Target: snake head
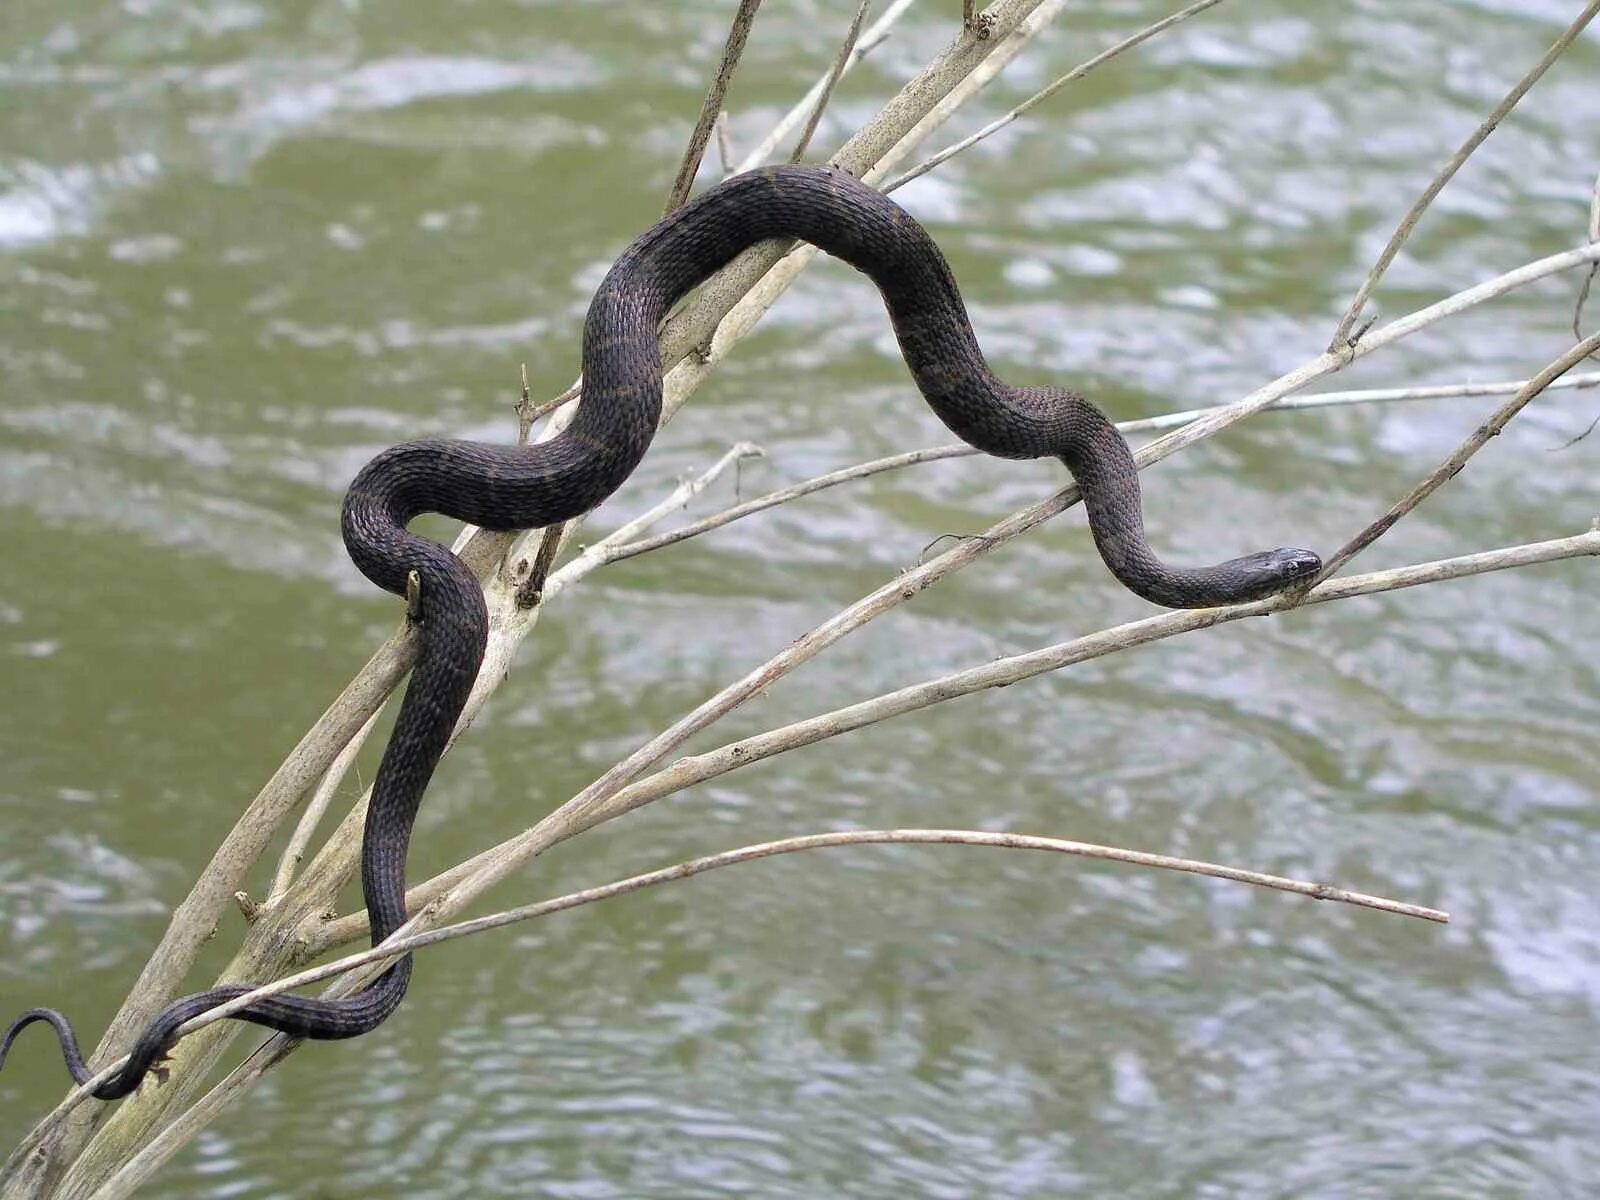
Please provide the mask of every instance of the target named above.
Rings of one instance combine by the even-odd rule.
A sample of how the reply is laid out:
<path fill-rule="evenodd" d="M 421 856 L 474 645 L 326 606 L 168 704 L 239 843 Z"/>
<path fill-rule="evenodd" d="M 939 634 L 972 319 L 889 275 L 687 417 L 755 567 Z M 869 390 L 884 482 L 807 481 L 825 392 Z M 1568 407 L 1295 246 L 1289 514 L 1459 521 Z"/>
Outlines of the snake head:
<path fill-rule="evenodd" d="M 1280 548 L 1248 556 L 1236 561 L 1255 577 L 1246 595 L 1239 596 L 1239 600 L 1255 600 L 1274 595 L 1315 576 L 1322 568 L 1322 560 L 1314 551 L 1298 548 Z"/>

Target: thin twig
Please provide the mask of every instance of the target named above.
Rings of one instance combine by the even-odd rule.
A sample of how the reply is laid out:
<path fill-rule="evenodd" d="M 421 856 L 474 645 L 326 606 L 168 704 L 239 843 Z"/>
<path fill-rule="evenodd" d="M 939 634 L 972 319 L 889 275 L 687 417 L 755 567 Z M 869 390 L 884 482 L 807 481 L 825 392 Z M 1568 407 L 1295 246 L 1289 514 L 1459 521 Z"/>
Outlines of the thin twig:
<path fill-rule="evenodd" d="M 762 511 L 844 483 L 929 462 L 981 455 L 981 451 L 966 443 L 950 443 L 866 461 L 802 481 L 720 511 L 675 530 L 637 541 L 616 542 L 604 553 L 605 564 L 648 553 L 696 537 Z M 1262 411 L 1270 413 L 1298 411 L 1376 403 L 1509 394 L 1527 385 L 1527 380 L 1497 382 L 1346 391 L 1285 397 Z M 1203 415 L 1227 407 L 1219 405 L 1115 423 L 1124 434 L 1156 431 L 1179 427 Z M 1571 390 L 1600 387 L 1600 372 L 1553 381 L 1545 390 Z"/>
<path fill-rule="evenodd" d="M 1600 0 L 1592 0 L 1539 60 L 1513 87 L 1438 173 L 1404 217 L 1339 322 L 1329 346 L 1330 352 L 1335 352 L 1352 341 L 1352 332 L 1370 296 L 1428 207 L 1468 159 L 1600 11 Z"/>
<path fill-rule="evenodd" d="M 723 110 L 726 91 L 746 44 L 750 31 L 762 0 L 741 0 L 731 24 L 722 55 L 666 202 L 664 212 L 670 213 L 683 204 L 688 196 L 719 113 Z"/>
<path fill-rule="evenodd" d="M 835 87 L 850 60 L 856 43 L 860 35 L 862 25 L 872 0 L 860 0 L 857 9 L 819 96 L 811 111 L 801 135 L 791 153 L 790 162 L 799 162 L 808 146 Z"/>
<path fill-rule="evenodd" d="M 990 848 L 1047 850 L 1074 856 L 1213 877 L 1447 924 L 1450 916 L 1444 911 L 1341 888 L 1202 861 L 1057 838 L 997 832 L 933 829 L 895 829 L 842 831 L 791 837 L 711 854 L 606 884 L 403 937 L 376 949 L 368 949 L 285 977 L 257 988 L 188 1021 L 177 1031 L 181 1037 L 227 1018 L 260 999 L 280 995 L 369 965 L 386 963 L 406 953 L 684 879 L 715 869 L 800 851 L 831 847 L 882 844 L 960 844 Z"/>
<path fill-rule="evenodd" d="M 1171 27 L 1221 2 L 1221 0 L 1198 0 L 1186 8 L 1150 25 L 1082 63 L 977 132 L 922 161 L 883 187 L 884 192 L 892 192 L 1002 129 L 1048 99 L 1065 86 L 1085 76 L 1104 63 Z"/>
<path fill-rule="evenodd" d="M 790 133 L 816 109 L 817 102 L 833 73 L 831 69 L 819 78 L 806 93 L 775 125 L 771 131 L 738 164 L 734 171 L 748 170 L 767 163 Z M 881 16 L 861 34 L 847 59 L 841 75 L 846 74 L 868 53 L 888 38 L 900 17 L 914 4 L 916 0 L 894 0 Z"/>
<path fill-rule="evenodd" d="M 519 398 L 514 410 L 518 417 L 518 430 L 517 445 L 527 444 L 536 416 L 537 409 L 533 402 L 527 372 L 527 367 L 525 362 L 520 365 L 520 381 Z"/>
<path fill-rule="evenodd" d="M 718 114 L 715 124 L 715 130 L 721 171 L 725 175 L 731 172 L 734 155 L 731 136 L 729 114 L 724 108 Z"/>
<path fill-rule="evenodd" d="M 858 464 L 786 487 L 729 508 L 688 525 L 650 538 L 618 543 L 607 550 L 603 561 L 610 563 L 653 551 L 699 535 L 755 513 L 827 488 L 876 474 L 931 461 L 971 455 L 980 453 L 965 442 L 922 449 Z"/>
<path fill-rule="evenodd" d="M 528 410 L 524 418 L 530 430 L 537 421 L 563 407 L 569 403 L 580 398 L 582 394 L 582 382 L 580 378 L 559 395 Z"/>
<path fill-rule="evenodd" d="M 1462 470 L 1468 461 L 1518 413 L 1550 384 L 1600 348 L 1600 334 L 1596 334 L 1571 348 L 1531 379 L 1510 399 L 1502 405 L 1432 472 L 1378 519 L 1374 521 L 1327 560 L 1316 578 L 1317 583 L 1331 576 L 1343 565 L 1381 537 L 1403 517 Z"/>
<path fill-rule="evenodd" d="M 280 858 L 267 898 L 269 904 L 281 896 L 291 884 L 320 821 L 377 722 L 381 709 L 372 714 L 361 728 L 339 752 L 318 783 Z"/>
<path fill-rule="evenodd" d="M 421 933 L 267 984 L 185 1023 L 178 1032 L 183 1036 L 223 1019 L 251 1003 L 366 966 L 388 962 L 400 954 L 560 912 L 723 868 L 781 855 L 816 849 L 886 844 L 951 845 L 1045 852 L 1207 876 L 1439 923 L 1449 923 L 1448 912 L 1341 888 L 1194 860 L 1041 836 L 964 830 L 898 829 L 848 831 L 793 837 L 709 855 L 605 885 Z M 223 1107 L 232 1076 L 177 1121 L 177 1130 L 166 1130 L 91 1196 L 91 1200 L 123 1200 L 153 1170 Z M 238 1071 L 262 1070 L 273 1061 L 274 1037 L 256 1049 Z M 70 1095 L 68 1103 L 81 1101 L 100 1080 L 99 1076 Z M 118 1064 L 100 1074 L 108 1078 Z"/>
<path fill-rule="evenodd" d="M 1579 339 L 1584 336 L 1581 329 L 1582 317 L 1595 277 L 1600 271 L 1600 263 L 1596 263 L 1586 274 L 1581 285 L 1574 307 L 1572 325 L 1574 337 Z M 1591 244 L 1600 243 L 1600 175 L 1597 175 L 1591 199 L 1588 226 L 1588 238 Z M 1587 436 L 1590 431 L 1586 430 L 1577 440 Z"/>
<path fill-rule="evenodd" d="M 1588 238 L 1591 243 L 1600 242 L 1600 174 L 1597 175 L 1591 199 L 1588 232 Z"/>
<path fill-rule="evenodd" d="M 1530 381 L 1522 380 L 1394 388 L 1349 390 L 1287 397 L 1269 406 L 1264 412 L 1288 412 L 1381 403 L 1487 396 L 1515 393 Z M 1116 425 L 1124 434 L 1156 431 L 1185 424 L 1222 406 L 1194 409 L 1120 422 Z M 1550 384 L 1547 390 L 1577 390 L 1600 387 L 1600 372 L 1565 378 Z"/>

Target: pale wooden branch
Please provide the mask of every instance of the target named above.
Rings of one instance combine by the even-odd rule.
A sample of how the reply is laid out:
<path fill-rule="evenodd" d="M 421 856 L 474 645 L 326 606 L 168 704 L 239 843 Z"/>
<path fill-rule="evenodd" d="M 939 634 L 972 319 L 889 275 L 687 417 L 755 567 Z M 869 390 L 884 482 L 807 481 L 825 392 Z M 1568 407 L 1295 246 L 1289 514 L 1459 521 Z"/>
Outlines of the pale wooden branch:
<path fill-rule="evenodd" d="M 269 904 L 283 894 L 292 882 L 318 825 L 377 722 L 381 709 L 374 712 L 335 757 L 316 786 L 280 858 L 267 898 Z"/>
<path fill-rule="evenodd" d="M 719 528 L 747 516 L 846 482 L 931 461 L 974 455 L 980 453 L 965 442 L 922 449 L 869 461 L 822 475 L 739 504 L 675 530 L 642 539 L 616 542 L 605 551 L 604 562 L 611 563 L 656 550 Z"/>
<path fill-rule="evenodd" d="M 844 831 L 795 836 L 707 855 L 625 879 L 395 939 L 381 948 L 364 950 L 266 984 L 186 1022 L 177 1032 L 183 1037 L 238 1012 L 260 999 L 280 995 L 369 966 L 382 966 L 407 953 L 691 877 L 707 871 L 803 850 L 873 844 L 956 844 L 1005 849 L 1042 849 L 1084 858 L 1208 876 L 1445 924 L 1450 918 L 1445 911 L 1336 887 L 1326 883 L 1305 881 L 1197 860 L 1050 837 L 966 830 L 893 829 Z"/>
<path fill-rule="evenodd" d="M 1198 0 L 1184 9 L 1146 27 L 1080 64 L 1003 115 L 969 136 L 925 159 L 884 186 L 884 192 L 892 192 L 1004 128 L 1050 98 L 1063 87 L 1082 78 L 1103 64 L 1177 24 L 1218 4 L 1222 0 Z"/>
<path fill-rule="evenodd" d="M 1491 113 L 1468 138 L 1434 178 L 1403 218 L 1339 322 L 1328 348 L 1330 352 L 1336 352 L 1353 340 L 1352 333 L 1370 296 L 1429 206 L 1469 158 L 1600 11 L 1600 0 L 1590 0 L 1583 10 L 1533 67 L 1523 75 Z"/>
<path fill-rule="evenodd" d="M 724 176 L 731 172 L 734 155 L 729 119 L 727 110 L 723 109 L 718 114 L 715 124 L 715 132 L 718 150 L 719 166 Z"/>
<path fill-rule="evenodd" d="M 1553 382 L 1600 348 L 1600 333 L 1573 346 L 1529 381 L 1502 405 L 1433 471 L 1384 514 L 1370 524 L 1327 560 L 1313 582 L 1318 582 L 1333 575 L 1346 563 L 1381 537 L 1401 519 L 1461 471 L 1472 457 L 1532 400 Z"/>
<path fill-rule="evenodd" d="M 688 197 L 718 116 L 723 110 L 726 91 L 741 57 L 762 0 L 741 0 L 733 18 L 718 65 L 665 205 L 664 212 L 670 213 L 682 205 Z"/>
<path fill-rule="evenodd" d="M 835 60 L 790 157 L 790 162 L 799 162 L 810 143 L 834 89 L 850 61 L 861 32 L 862 25 L 872 0 L 859 0 L 858 6 Z"/>
<path fill-rule="evenodd" d="M 635 541 L 612 541 L 603 556 L 606 564 L 648 553 L 699 536 L 759 512 L 849 482 L 934 461 L 977 456 L 983 453 L 967 443 L 949 443 L 870 460 L 802 481 L 719 511 L 674 530 Z M 1404 402 L 1513 393 L 1527 385 L 1528 380 L 1360 390 L 1285 397 L 1262 411 L 1268 413 L 1291 412 L 1389 402 Z M 1182 426 L 1198 417 L 1225 407 L 1219 405 L 1115 423 L 1123 434 L 1157 431 Z M 1544 390 L 1575 390 L 1600 387 L 1600 372 L 1554 380 Z"/>
<path fill-rule="evenodd" d="M 771 131 L 729 173 L 752 169 L 769 162 L 787 136 L 814 111 L 833 73 L 831 69 L 824 73 L 799 101 L 777 122 Z M 916 0 L 895 0 L 881 16 L 861 33 L 839 73 L 841 78 L 866 55 L 889 37 L 895 25 Z"/>
<path fill-rule="evenodd" d="M 1591 199 L 1588 229 L 1588 238 L 1591 243 L 1600 242 L 1600 174 L 1597 175 Z"/>
<path fill-rule="evenodd" d="M 1582 282 L 1573 308 L 1572 328 L 1575 339 L 1584 337 L 1581 326 L 1584 311 L 1596 274 L 1600 272 L 1600 262 L 1592 266 Z M 1600 175 L 1597 175 L 1591 199 L 1588 226 L 1588 239 L 1591 244 L 1600 243 Z M 1595 426 L 1591 425 L 1577 440 L 1587 436 Z"/>
<path fill-rule="evenodd" d="M 1525 380 L 1355 390 L 1319 393 L 1285 398 L 1267 407 L 1264 412 L 1287 412 L 1370 404 L 1500 395 L 1514 393 L 1530 382 Z M 1126 434 L 1156 431 L 1182 425 L 1221 406 L 1210 406 L 1194 409 L 1120 422 L 1117 427 Z M 1600 372 L 1564 378 L 1551 383 L 1546 390 L 1579 390 L 1600 387 Z"/>

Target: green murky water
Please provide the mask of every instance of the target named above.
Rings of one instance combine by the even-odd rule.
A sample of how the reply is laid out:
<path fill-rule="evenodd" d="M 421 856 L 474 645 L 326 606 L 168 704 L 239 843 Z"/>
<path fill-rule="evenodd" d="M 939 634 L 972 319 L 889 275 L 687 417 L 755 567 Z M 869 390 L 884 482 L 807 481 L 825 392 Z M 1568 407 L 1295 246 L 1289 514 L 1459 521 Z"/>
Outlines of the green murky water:
<path fill-rule="evenodd" d="M 1448 929 L 1194 880 L 991 852 L 928 849 L 832 851 L 742 869 L 429 953 L 403 1013 L 369 1040 L 303 1053 L 167 1167 L 151 1196 L 1581 1197 L 1600 1187 L 1600 622 L 1594 565 L 1577 561 L 1324 608 L 1176 640 L 884 726 L 729 777 L 554 853 L 497 897 L 528 900 L 732 844 L 846 825 L 974 825 L 1112 842 L 1340 882 L 1451 909 Z M 231 817 L 397 616 L 345 560 L 336 526 L 343 484 L 376 449 L 421 434 L 507 439 L 518 363 L 546 396 L 571 378 L 586 299 L 614 252 L 657 214 L 732 3 L 364 5 L 355 0 L 5 0 L 0 31 L 0 1012 L 57 1001 L 96 1036 Z M 1074 381 L 1123 418 L 1236 397 L 1320 351 L 1347 296 L 1428 174 L 1578 10 L 1577 1 L 1237 2 L 1178 29 L 901 195 L 947 249 L 999 371 L 1015 381 Z M 1049 466 L 963 460 L 881 477 L 603 572 L 549 613 L 513 676 L 431 789 L 412 866 L 419 877 L 520 829 L 702 697 L 909 563 L 939 533 L 976 531 L 1060 479 Z M 597 527 L 638 510 L 739 436 L 772 453 L 743 473 L 745 493 L 947 436 L 911 392 L 872 290 L 845 269 L 815 268 L 666 434 Z M 1496 403 L 1479 400 L 1262 418 L 1151 473 L 1149 513 L 1162 549 L 1200 559 L 1291 541 L 1330 550 L 1407 488 Z M 1104 575 L 1075 512 L 924 597 L 778 688 L 730 724 L 743 733 L 1147 612 Z M 1582 239 L 1600 148 L 1600 44 L 1591 31 L 1461 174 L 1390 274 L 1381 303 L 1390 316 Z M 1600 406 L 1595 392 L 1547 396 L 1368 558 L 1384 566 L 1576 532 L 1600 509 L 1594 439 L 1555 453 Z M 1341 376 L 1353 386 L 1520 377 L 1566 348 L 1576 278 L 1554 279 L 1431 331 Z M 769 3 L 732 99 L 734 143 L 749 147 L 829 60 L 851 3 Z M 1133 0 L 1076 7 L 960 121 L 968 129 L 1169 6 Z M 953 34 L 955 0 L 923 4 L 842 88 L 818 144 L 830 148 Z M 64 1075 L 46 1037 L 30 1035 L 0 1080 L 0 1141 L 9 1145 L 59 1094 Z"/>

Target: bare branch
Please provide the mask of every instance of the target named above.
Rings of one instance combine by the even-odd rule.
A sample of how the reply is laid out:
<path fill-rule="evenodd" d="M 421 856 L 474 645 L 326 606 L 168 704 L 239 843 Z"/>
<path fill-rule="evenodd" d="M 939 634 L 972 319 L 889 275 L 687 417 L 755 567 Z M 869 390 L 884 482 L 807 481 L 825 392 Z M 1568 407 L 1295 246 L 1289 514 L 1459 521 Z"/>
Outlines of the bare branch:
<path fill-rule="evenodd" d="M 695 876 L 716 869 L 807 850 L 882 844 L 927 844 L 1038 851 L 1200 875 L 1440 923 L 1449 923 L 1448 912 L 1336 887 L 1189 859 L 1048 837 L 1021 834 L 939 829 L 850 830 L 793 837 L 709 855 L 611 883 L 392 941 L 380 949 L 364 951 L 259 987 L 184 1024 L 179 1033 L 184 1036 L 225 1018 L 254 1002 L 364 967 L 383 964 L 405 953 Z M 275 1060 L 270 1039 L 196 1107 L 178 1119 L 177 1129 L 164 1132 L 92 1196 L 92 1200 L 121 1200 L 215 1115 L 232 1090 L 241 1090 Z M 99 1081 L 100 1076 L 73 1092 L 72 1103 L 84 1099 Z M 117 1064 L 100 1074 L 109 1079 Z"/>
<path fill-rule="evenodd" d="M 933 461 L 977 456 L 982 453 L 967 443 L 952 443 L 870 460 L 815 477 L 728 508 L 675 530 L 637 541 L 613 542 L 603 558 L 607 564 L 651 552 L 714 530 L 764 510 L 848 482 Z M 1282 398 L 1262 411 L 1269 413 L 1288 412 L 1376 403 L 1493 395 L 1514 393 L 1528 384 L 1528 380 L 1332 392 Z M 1226 408 L 1219 405 L 1115 423 L 1124 434 L 1154 431 L 1180 427 L 1203 415 Z M 1600 387 L 1600 372 L 1554 380 L 1544 390 L 1573 390 Z"/>
<path fill-rule="evenodd" d="M 1049 837 L 1008 833 L 936 829 L 895 829 L 842 831 L 792 837 L 707 855 L 614 882 L 396 939 L 382 948 L 365 950 L 266 984 L 186 1022 L 178 1032 L 183 1036 L 237 1013 L 257 1000 L 286 993 L 370 965 L 383 965 L 406 953 L 699 875 L 711 870 L 810 849 L 877 844 L 953 844 L 992 848 L 1046 850 L 1078 857 L 1207 876 L 1447 924 L 1450 916 L 1444 911 L 1336 887 L 1197 860 Z"/>
<path fill-rule="evenodd" d="M 726 91 L 745 47 L 749 33 L 761 4 L 761 0 L 741 0 L 727 35 L 722 55 L 667 200 L 664 211 L 670 213 L 683 204 L 688 196 L 719 113 L 723 111 Z"/>
<path fill-rule="evenodd" d="M 790 162 L 799 162 L 808 146 L 835 87 L 850 60 L 861 31 L 863 21 L 870 6 L 871 0 L 860 0 L 857 9 L 836 58 L 802 132 L 790 156 Z"/>
<path fill-rule="evenodd" d="M 604 562 L 609 563 L 636 556 L 694 537 L 752 514 L 839 484 L 925 462 L 972 455 L 980 453 L 966 442 L 918 450 L 874 460 L 832 472 L 770 493 L 727 509 L 686 526 L 646 539 L 616 543 L 606 551 Z"/>
<path fill-rule="evenodd" d="M 301 863 L 317 827 L 348 772 L 375 726 L 381 710 L 380 706 L 335 757 L 318 783 L 281 857 L 268 893 L 267 903 L 271 903 L 286 891 Z"/>
<path fill-rule="evenodd" d="M 789 133 L 817 108 L 818 102 L 834 73 L 830 68 L 785 115 L 756 147 L 740 161 L 734 171 L 748 170 L 768 162 Z M 895 24 L 916 0 L 895 0 L 881 16 L 862 33 L 851 50 L 839 75 L 847 74 L 865 55 L 888 38 Z"/>
<path fill-rule="evenodd" d="M 1600 174 L 1597 175 L 1591 200 L 1588 230 L 1588 238 L 1591 243 L 1600 242 Z"/>
<path fill-rule="evenodd" d="M 1313 583 L 1329 578 L 1343 565 L 1381 537 L 1403 517 L 1462 470 L 1468 461 L 1518 413 L 1550 384 L 1600 348 L 1600 333 L 1572 347 L 1533 378 L 1484 422 L 1443 462 L 1405 496 L 1326 561 Z"/>
<path fill-rule="evenodd" d="M 1429 206 L 1467 160 L 1600 11 L 1600 0 L 1590 0 L 1582 12 L 1541 58 L 1513 87 L 1495 109 L 1462 145 L 1430 183 L 1402 220 L 1338 324 L 1329 346 L 1329 352 L 1336 352 L 1352 340 L 1352 331 L 1374 289 Z"/>
<path fill-rule="evenodd" d="M 1184 9 L 1150 25 L 1082 63 L 1002 116 L 966 138 L 926 159 L 885 185 L 882 191 L 892 192 L 1002 129 L 1048 99 L 1065 86 L 1085 76 L 1104 63 L 1171 27 L 1221 2 L 1221 0 L 1198 0 Z"/>
<path fill-rule="evenodd" d="M 731 172 L 734 153 L 727 110 L 723 109 L 718 114 L 715 124 L 715 129 L 719 158 L 719 166 L 724 176 Z"/>

